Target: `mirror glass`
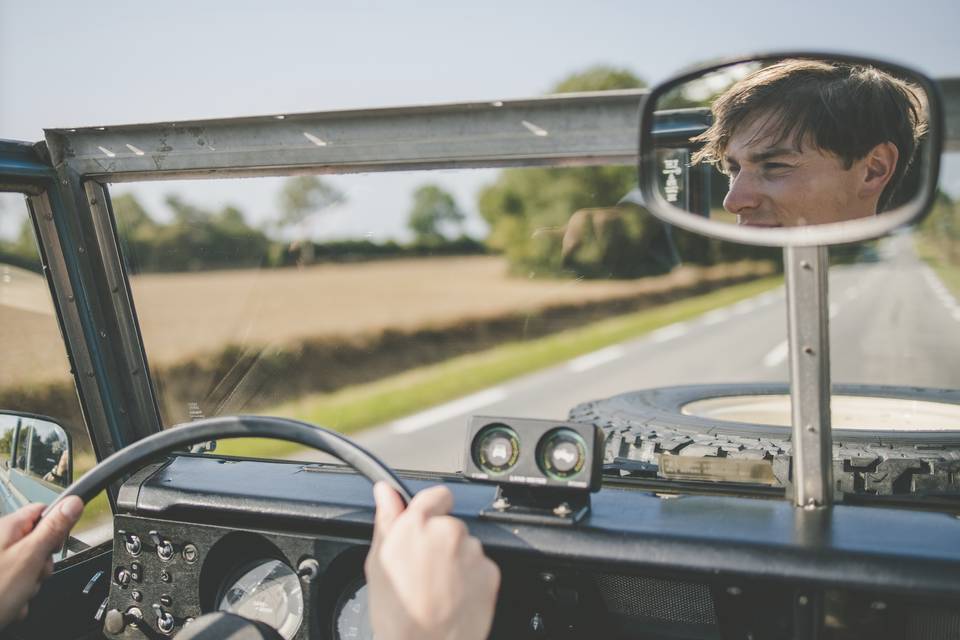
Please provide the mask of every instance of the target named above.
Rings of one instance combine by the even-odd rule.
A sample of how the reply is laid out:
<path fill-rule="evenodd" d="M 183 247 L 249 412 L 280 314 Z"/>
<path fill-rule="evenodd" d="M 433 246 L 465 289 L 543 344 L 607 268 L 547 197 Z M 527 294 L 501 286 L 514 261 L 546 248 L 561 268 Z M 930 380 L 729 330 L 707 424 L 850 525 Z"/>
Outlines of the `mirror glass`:
<path fill-rule="evenodd" d="M 0 513 L 8 513 L 31 502 L 49 503 L 72 482 L 72 467 L 70 437 L 62 426 L 42 417 L 11 412 L 1 412 L 0 417 Z"/>
<path fill-rule="evenodd" d="M 912 205 L 918 214 L 931 168 L 922 158 L 927 129 L 929 100 L 922 80 L 898 68 L 822 58 L 782 58 L 745 61 L 715 68 L 666 85 L 653 93 L 653 112 L 644 118 L 654 149 L 645 149 L 655 164 L 656 206 L 723 225 L 770 229 L 805 227 L 878 218 Z M 652 169 L 649 156 L 644 166 Z"/>

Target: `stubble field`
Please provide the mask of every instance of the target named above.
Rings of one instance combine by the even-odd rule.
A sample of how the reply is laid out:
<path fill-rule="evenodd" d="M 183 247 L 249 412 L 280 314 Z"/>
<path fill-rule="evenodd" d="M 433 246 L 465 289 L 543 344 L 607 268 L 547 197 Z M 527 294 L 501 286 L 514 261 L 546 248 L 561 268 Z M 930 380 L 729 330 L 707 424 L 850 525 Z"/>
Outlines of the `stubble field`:
<path fill-rule="evenodd" d="M 509 276 L 503 258 L 485 256 L 395 260 L 350 264 L 324 264 L 302 269 L 240 270 L 199 273 L 133 275 L 130 283 L 152 369 L 198 361 L 222 351 L 228 345 L 289 348 L 306 340 L 331 339 L 348 342 L 353 336 L 446 327 L 465 321 L 490 319 L 512 314 L 535 314 L 548 306 L 579 305 L 665 292 L 701 280 L 710 270 L 681 269 L 667 276 L 628 281 L 554 280 Z M 0 352 L 7 364 L 0 368 L 0 388 L 68 380 L 69 371 L 45 281 L 39 275 L 5 266 L 0 291 Z"/>

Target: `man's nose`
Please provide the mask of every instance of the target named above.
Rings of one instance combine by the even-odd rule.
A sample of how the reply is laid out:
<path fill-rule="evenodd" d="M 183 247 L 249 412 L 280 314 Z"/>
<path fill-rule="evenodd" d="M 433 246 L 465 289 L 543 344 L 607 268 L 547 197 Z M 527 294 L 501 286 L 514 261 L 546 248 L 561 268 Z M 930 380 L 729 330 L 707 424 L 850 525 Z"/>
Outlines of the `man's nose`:
<path fill-rule="evenodd" d="M 745 172 L 741 171 L 736 177 L 731 178 L 728 192 L 723 201 L 724 208 L 729 212 L 735 214 L 745 213 L 760 206 L 760 194 L 754 179 Z"/>

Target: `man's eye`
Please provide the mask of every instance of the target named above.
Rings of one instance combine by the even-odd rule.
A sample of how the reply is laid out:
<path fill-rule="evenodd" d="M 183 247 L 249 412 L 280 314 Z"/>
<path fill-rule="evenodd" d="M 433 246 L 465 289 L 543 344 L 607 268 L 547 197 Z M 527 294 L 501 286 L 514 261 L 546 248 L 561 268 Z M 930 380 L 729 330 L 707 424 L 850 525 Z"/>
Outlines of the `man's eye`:
<path fill-rule="evenodd" d="M 764 169 L 768 171 L 772 171 L 786 169 L 790 168 L 792 166 L 784 163 L 772 162 L 764 163 Z"/>

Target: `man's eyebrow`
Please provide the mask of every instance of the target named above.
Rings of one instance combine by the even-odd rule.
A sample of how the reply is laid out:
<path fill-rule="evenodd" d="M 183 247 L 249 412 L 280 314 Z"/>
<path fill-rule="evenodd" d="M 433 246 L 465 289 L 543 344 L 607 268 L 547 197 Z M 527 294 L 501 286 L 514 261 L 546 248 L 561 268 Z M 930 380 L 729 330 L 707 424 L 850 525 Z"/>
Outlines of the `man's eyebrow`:
<path fill-rule="evenodd" d="M 788 147 L 773 147 L 764 150 L 747 154 L 747 161 L 754 163 L 759 163 L 772 158 L 788 155 L 798 155 L 799 153 L 796 149 Z M 739 164 L 738 160 L 725 153 L 722 159 L 724 165 Z"/>

